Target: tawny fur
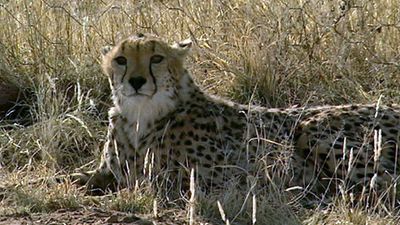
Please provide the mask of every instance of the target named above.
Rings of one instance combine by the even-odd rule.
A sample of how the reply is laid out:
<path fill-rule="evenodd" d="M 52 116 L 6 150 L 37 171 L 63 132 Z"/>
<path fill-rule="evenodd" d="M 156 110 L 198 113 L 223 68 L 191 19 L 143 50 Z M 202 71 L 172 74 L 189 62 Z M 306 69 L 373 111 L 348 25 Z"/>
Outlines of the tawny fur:
<path fill-rule="evenodd" d="M 153 180 L 159 176 L 169 177 L 174 183 L 187 184 L 191 168 L 195 168 L 197 184 L 202 187 L 223 187 L 229 180 L 236 179 L 244 174 L 256 174 L 266 163 L 266 159 L 278 150 L 288 152 L 287 164 L 291 169 L 287 170 L 288 179 L 287 186 L 298 186 L 318 192 L 323 192 L 330 189 L 339 182 L 350 188 L 368 186 L 374 176 L 378 187 L 387 187 L 394 183 L 399 172 L 399 157 L 398 150 L 400 123 L 400 107 L 396 105 L 387 106 L 373 105 L 351 105 L 277 109 L 241 105 L 206 94 L 194 83 L 189 73 L 184 67 L 185 57 L 192 44 L 188 41 L 171 45 L 154 36 L 136 36 L 125 39 L 105 53 L 103 57 L 103 69 L 109 77 L 114 105 L 109 114 L 110 120 L 107 142 L 104 147 L 101 165 L 94 171 L 75 175 L 79 182 L 92 188 L 113 189 L 128 187 L 148 176 L 145 172 L 145 159 L 152 164 Z M 134 89 L 130 80 L 142 76 L 146 81 L 138 90 Z M 125 61 L 119 57 L 126 58 L 126 65 L 120 65 L 119 61 Z M 382 149 L 379 155 L 374 149 Z M 375 142 L 381 138 L 380 146 Z"/>

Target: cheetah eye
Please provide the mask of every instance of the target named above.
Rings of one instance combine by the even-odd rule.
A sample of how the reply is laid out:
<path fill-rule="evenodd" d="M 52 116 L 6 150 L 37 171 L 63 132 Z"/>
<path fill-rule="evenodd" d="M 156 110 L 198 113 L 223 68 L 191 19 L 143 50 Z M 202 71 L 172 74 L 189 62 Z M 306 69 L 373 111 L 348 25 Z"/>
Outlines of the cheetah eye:
<path fill-rule="evenodd" d="M 127 63 L 127 59 L 125 57 L 121 56 L 117 57 L 114 59 L 117 63 L 119 65 L 126 65 Z"/>
<path fill-rule="evenodd" d="M 150 60 L 151 64 L 157 64 L 163 61 L 164 57 L 160 55 L 156 55 L 152 56 Z"/>

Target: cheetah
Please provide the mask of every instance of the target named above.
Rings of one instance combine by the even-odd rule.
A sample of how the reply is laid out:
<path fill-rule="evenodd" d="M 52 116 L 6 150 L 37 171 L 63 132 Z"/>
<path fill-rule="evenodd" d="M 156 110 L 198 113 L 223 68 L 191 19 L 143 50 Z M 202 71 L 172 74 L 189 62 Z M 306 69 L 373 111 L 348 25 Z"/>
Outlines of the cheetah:
<path fill-rule="evenodd" d="M 303 107 L 280 109 L 238 104 L 206 93 L 198 87 L 185 67 L 185 59 L 192 45 L 191 41 L 187 40 L 170 45 L 157 36 L 140 34 L 123 40 L 113 47 L 107 47 L 102 50 L 102 67 L 109 80 L 112 92 L 113 107 L 109 111 L 109 124 L 107 140 L 104 146 L 100 165 L 96 170 L 75 174 L 74 179 L 80 184 L 85 184 L 92 190 L 116 190 L 134 185 L 145 177 L 168 177 L 172 180 L 179 180 L 180 188 L 186 188 L 189 181 L 191 168 L 194 168 L 197 185 L 205 187 L 223 187 L 230 180 L 240 176 L 245 171 L 256 171 L 260 168 L 257 163 L 272 153 L 284 148 L 288 153 L 288 187 L 302 187 L 322 193 L 332 187 L 332 182 L 345 182 L 349 187 L 368 186 L 371 182 L 381 187 L 389 187 L 397 181 L 400 157 L 398 151 L 400 124 L 400 106 L 379 104 Z"/>

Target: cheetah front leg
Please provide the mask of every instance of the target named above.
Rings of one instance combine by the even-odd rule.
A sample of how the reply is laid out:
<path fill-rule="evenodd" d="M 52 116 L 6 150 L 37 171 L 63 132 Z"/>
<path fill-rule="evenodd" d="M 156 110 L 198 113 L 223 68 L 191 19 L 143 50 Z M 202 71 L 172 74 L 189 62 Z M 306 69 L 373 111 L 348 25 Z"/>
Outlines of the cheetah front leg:
<path fill-rule="evenodd" d="M 86 186 L 89 193 L 95 195 L 99 195 L 103 194 L 108 190 L 112 191 L 116 191 L 117 189 L 116 180 L 113 174 L 109 172 L 97 169 L 92 171 L 80 172 L 74 173 L 70 175 L 71 180 L 76 184 L 80 186 Z"/>
<path fill-rule="evenodd" d="M 86 186 L 89 193 L 94 195 L 103 194 L 107 191 L 117 191 L 120 186 L 121 176 L 121 168 L 114 162 L 118 161 L 117 146 L 113 136 L 114 131 L 113 126 L 110 125 L 108 133 L 108 140 L 105 144 L 103 149 L 103 153 L 100 165 L 96 170 L 81 172 L 74 173 L 70 175 L 71 180 L 76 184 L 80 186 Z"/>
<path fill-rule="evenodd" d="M 106 193 L 108 190 L 113 192 L 118 190 L 118 183 L 116 178 L 114 174 L 107 168 L 103 168 L 99 167 L 98 169 L 89 171 L 79 172 L 74 173 L 70 174 L 70 178 L 73 182 L 75 184 L 79 186 L 85 186 L 89 194 L 96 195 L 100 195 Z"/>

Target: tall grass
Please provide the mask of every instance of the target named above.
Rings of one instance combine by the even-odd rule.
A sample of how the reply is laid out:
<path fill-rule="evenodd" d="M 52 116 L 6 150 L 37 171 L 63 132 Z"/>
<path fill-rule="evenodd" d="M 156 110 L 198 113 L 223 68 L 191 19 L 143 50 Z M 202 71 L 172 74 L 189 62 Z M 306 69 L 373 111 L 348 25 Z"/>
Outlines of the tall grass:
<path fill-rule="evenodd" d="M 343 1 L 294 0 L 274 1 L 226 1 L 222 0 L 200 1 L 128 1 L 88 0 L 84 1 L 48 0 L 2 0 L 0 4 L 0 76 L 0 81 L 6 79 L 24 91 L 26 98 L 21 104 L 27 105 L 29 112 L 24 116 L 34 124 L 30 126 L 13 125 L 13 129 L 0 128 L 0 165 L 7 169 L 7 177 L 14 180 L 22 174 L 39 174 L 43 167 L 53 173 L 64 170 L 68 171 L 88 163 L 96 164 L 106 130 L 107 109 L 110 104 L 108 83 L 99 66 L 99 48 L 105 45 L 113 44 L 122 38 L 139 32 L 154 33 L 171 41 L 192 38 L 195 44 L 188 66 L 198 83 L 209 92 L 227 97 L 243 103 L 250 101 L 272 107 L 289 107 L 296 105 L 338 104 L 375 102 L 381 95 L 385 103 L 400 103 L 400 2 L 396 0 L 365 1 L 361 0 Z M 280 207 L 276 208 L 274 204 L 285 200 L 265 196 L 258 199 L 257 212 L 266 219 L 258 221 L 262 224 L 282 219 L 282 215 L 288 215 L 293 224 L 298 223 L 293 210 Z M 227 214 L 231 219 L 240 214 L 236 221 L 252 220 L 251 201 L 245 204 L 241 198 L 234 198 L 236 190 L 229 190 L 225 196 L 219 196 L 223 205 L 235 204 Z M 340 214 L 341 210 L 349 212 L 347 208 L 338 206 L 338 217 L 343 221 L 359 223 L 383 219 L 375 216 L 365 217 L 363 213 Z M 220 219 L 216 203 L 199 199 L 197 209 L 205 215 Z M 310 223 L 323 220 L 332 221 L 333 215 L 324 216 L 318 211 L 296 215 Z"/>

